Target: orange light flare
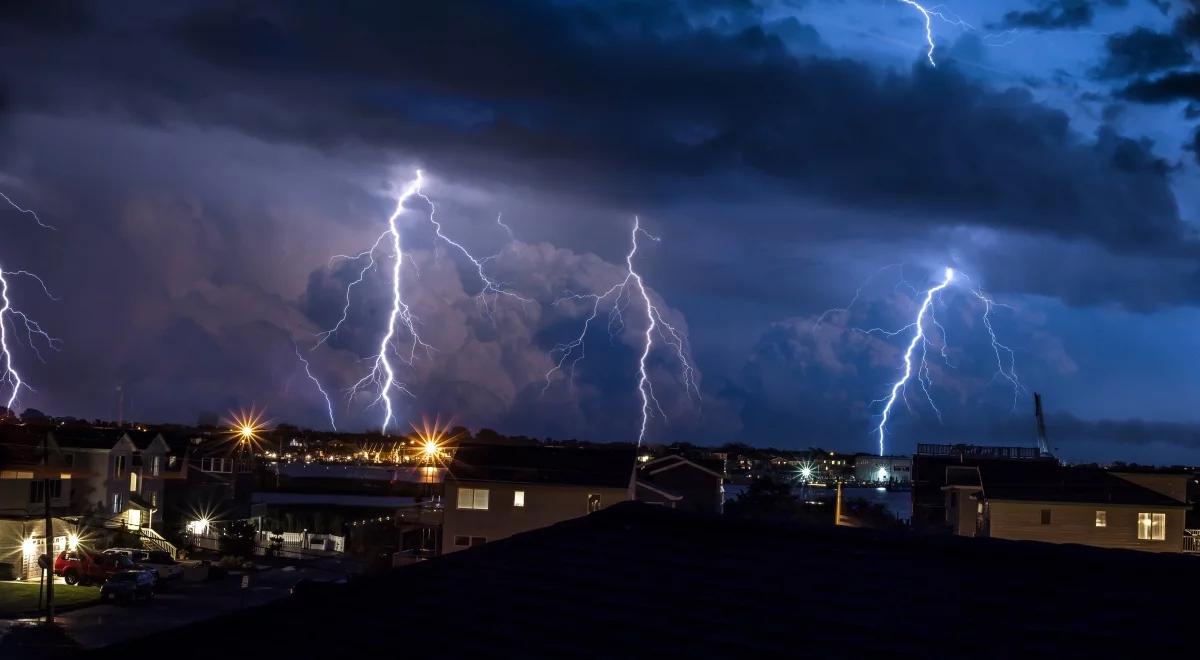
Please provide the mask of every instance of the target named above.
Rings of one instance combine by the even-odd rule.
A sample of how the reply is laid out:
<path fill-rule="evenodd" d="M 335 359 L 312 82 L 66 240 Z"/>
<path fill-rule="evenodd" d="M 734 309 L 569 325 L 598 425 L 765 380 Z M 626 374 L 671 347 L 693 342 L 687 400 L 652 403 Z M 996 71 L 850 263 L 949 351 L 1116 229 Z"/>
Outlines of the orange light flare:
<path fill-rule="evenodd" d="M 262 412 L 251 408 L 249 412 L 231 413 L 227 423 L 230 428 L 226 433 L 235 444 L 235 448 L 240 451 L 245 450 L 257 451 L 261 449 L 262 441 L 262 432 L 266 430 L 268 424 Z"/>
<path fill-rule="evenodd" d="M 431 423 L 427 418 L 423 418 L 421 426 L 411 425 L 416 435 L 417 445 L 416 460 L 425 465 L 442 465 L 446 463 L 449 457 L 448 449 L 451 443 L 458 439 L 457 435 L 450 435 L 451 422 L 449 421 L 443 425 L 439 416 Z"/>

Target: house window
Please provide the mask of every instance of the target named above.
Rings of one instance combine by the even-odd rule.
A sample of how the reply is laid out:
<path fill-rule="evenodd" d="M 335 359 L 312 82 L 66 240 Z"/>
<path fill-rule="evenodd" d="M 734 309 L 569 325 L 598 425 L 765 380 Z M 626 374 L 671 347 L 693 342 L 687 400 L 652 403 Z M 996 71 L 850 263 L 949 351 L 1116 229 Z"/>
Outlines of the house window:
<path fill-rule="evenodd" d="M 16 471 L 6 470 L 1 472 L 0 473 L 0 479 L 33 479 L 33 471 Z"/>
<path fill-rule="evenodd" d="M 138 476 L 136 472 L 131 472 L 129 482 L 130 492 L 138 492 Z"/>
<path fill-rule="evenodd" d="M 1163 513 L 1138 513 L 1138 539 L 1158 541 L 1165 540 L 1166 515 Z"/>
<path fill-rule="evenodd" d="M 460 547 L 464 547 L 480 545 L 484 544 L 486 541 L 486 537 L 457 535 L 454 538 L 454 545 Z"/>
<path fill-rule="evenodd" d="M 177 459 L 176 455 L 171 455 L 168 459 L 168 467 L 172 468 L 176 465 Z"/>
<path fill-rule="evenodd" d="M 597 512 L 601 507 L 601 498 L 600 494 L 588 494 L 587 509 L 588 513 Z"/>
<path fill-rule="evenodd" d="M 208 472 L 227 473 L 232 472 L 233 466 L 233 460 L 220 457 L 206 457 L 201 460 L 201 471 Z"/>
<path fill-rule="evenodd" d="M 160 474 L 161 456 L 152 456 L 151 459 L 151 476 L 158 477 Z"/>
<path fill-rule="evenodd" d="M 1097 510 L 1095 513 L 1095 527 L 1107 527 L 1107 512 L 1102 510 Z"/>
<path fill-rule="evenodd" d="M 1051 509 L 1041 509 L 1041 525 L 1047 525 L 1051 524 Z"/>
<path fill-rule="evenodd" d="M 123 477 L 126 464 L 126 457 L 122 455 L 119 455 L 114 458 L 114 476 L 118 478 Z"/>
<path fill-rule="evenodd" d="M 30 503 L 41 503 L 45 501 L 44 497 L 45 493 L 45 480 L 35 480 L 30 482 Z M 50 493 L 51 499 L 61 498 L 62 494 L 62 480 L 50 480 Z"/>
<path fill-rule="evenodd" d="M 489 499 L 489 489 L 465 488 L 460 488 L 458 495 L 457 509 L 464 509 L 487 510 Z"/>
<path fill-rule="evenodd" d="M 158 496 L 157 491 L 151 491 L 149 495 L 150 495 L 150 503 L 152 507 L 158 507 Z"/>
<path fill-rule="evenodd" d="M 521 490 L 516 490 L 518 491 L 514 491 L 514 498 L 513 507 L 525 507 L 525 492 Z"/>
<path fill-rule="evenodd" d="M 121 513 L 122 509 L 122 498 L 120 493 L 114 493 L 112 500 L 112 513 L 117 514 Z"/>

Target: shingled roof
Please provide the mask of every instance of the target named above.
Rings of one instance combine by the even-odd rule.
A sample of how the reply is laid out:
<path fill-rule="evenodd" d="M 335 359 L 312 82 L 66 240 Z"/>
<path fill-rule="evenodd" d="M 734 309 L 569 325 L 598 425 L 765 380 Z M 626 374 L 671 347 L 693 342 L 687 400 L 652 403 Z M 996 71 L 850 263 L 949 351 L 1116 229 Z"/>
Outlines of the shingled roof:
<path fill-rule="evenodd" d="M 998 474 L 987 465 L 979 467 L 983 480 L 983 492 L 988 499 L 999 500 L 1140 505 L 1162 507 L 1185 507 L 1186 504 L 1158 492 L 1123 479 L 1104 469 L 1060 466 L 1055 471 L 1024 475 L 1010 473 Z"/>
<path fill-rule="evenodd" d="M 182 648 L 195 657 L 302 657 L 381 657 L 423 651 L 446 657 L 950 657 L 1104 657 L 1136 640 L 1140 657 L 1183 646 L 1195 628 L 1192 601 L 1200 586 L 1195 558 L 1037 543 L 879 532 L 861 529 L 784 527 L 703 517 L 638 503 L 623 503 L 589 516 L 484 545 L 351 584 L 345 591 L 291 599 L 109 648 L 98 657 L 127 658 L 160 653 L 163 648 Z"/>
<path fill-rule="evenodd" d="M 458 449 L 449 468 L 447 479 L 458 481 L 479 481 L 591 486 L 621 488 L 631 484 L 636 455 L 634 448 L 610 448 L 535 446 L 468 445 Z"/>

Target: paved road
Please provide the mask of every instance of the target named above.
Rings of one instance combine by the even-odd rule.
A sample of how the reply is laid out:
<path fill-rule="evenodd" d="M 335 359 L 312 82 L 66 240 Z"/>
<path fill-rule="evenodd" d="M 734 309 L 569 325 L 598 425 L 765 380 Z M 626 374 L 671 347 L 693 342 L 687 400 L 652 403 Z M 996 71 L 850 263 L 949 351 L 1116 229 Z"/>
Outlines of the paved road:
<path fill-rule="evenodd" d="M 247 607 L 258 606 L 289 595 L 291 587 L 301 579 L 332 580 L 343 578 L 354 568 L 354 563 L 333 559 L 313 560 L 293 569 L 276 568 L 250 573 L 249 588 L 241 589 L 241 575 L 203 583 L 177 583 L 162 591 L 151 600 L 124 605 L 102 604 L 57 615 L 56 619 L 66 634 L 85 649 L 94 649 L 150 633 L 182 626 Z M 0 635 L 8 627 L 1 622 Z"/>

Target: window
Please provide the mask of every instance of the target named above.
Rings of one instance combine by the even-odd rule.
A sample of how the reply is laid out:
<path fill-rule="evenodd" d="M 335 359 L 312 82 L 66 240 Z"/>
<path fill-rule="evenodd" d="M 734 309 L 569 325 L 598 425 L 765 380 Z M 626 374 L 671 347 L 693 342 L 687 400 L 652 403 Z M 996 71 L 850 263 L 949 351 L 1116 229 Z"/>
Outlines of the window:
<path fill-rule="evenodd" d="M 228 473 L 232 472 L 233 468 L 233 460 L 220 457 L 206 457 L 201 460 L 201 471 L 207 472 Z"/>
<path fill-rule="evenodd" d="M 33 479 L 33 471 L 16 471 L 6 470 L 1 472 L 0 473 L 0 479 Z"/>
<path fill-rule="evenodd" d="M 1102 510 L 1097 510 L 1095 513 L 1095 527 L 1107 527 L 1107 512 Z"/>
<path fill-rule="evenodd" d="M 149 498 L 151 506 L 154 507 L 158 507 L 158 495 L 157 491 L 151 491 L 149 494 Z"/>
<path fill-rule="evenodd" d="M 480 545 L 484 544 L 486 541 L 486 537 L 456 535 L 454 538 L 454 545 L 460 547 L 464 547 Z"/>
<path fill-rule="evenodd" d="M 464 488 L 460 488 L 458 495 L 457 509 L 464 509 L 487 510 L 489 507 L 489 489 Z"/>
<path fill-rule="evenodd" d="M 173 468 L 176 464 L 177 460 L 177 456 L 171 455 L 168 459 L 168 467 Z"/>
<path fill-rule="evenodd" d="M 138 476 L 136 472 L 131 472 L 130 477 L 129 484 L 130 492 L 138 492 Z"/>
<path fill-rule="evenodd" d="M 161 456 L 152 456 L 151 459 L 151 476 L 158 477 L 160 474 Z"/>
<path fill-rule="evenodd" d="M 600 510 L 601 506 L 601 498 L 600 494 L 588 494 L 587 511 L 590 513 Z"/>
<path fill-rule="evenodd" d="M 117 514 L 122 511 L 122 497 L 120 493 L 114 493 L 112 500 L 112 513 Z"/>
<path fill-rule="evenodd" d="M 514 498 L 513 507 L 525 507 L 525 492 L 522 490 L 518 490 L 514 492 Z"/>
<path fill-rule="evenodd" d="M 1047 525 L 1051 524 L 1051 509 L 1041 509 L 1041 525 Z"/>
<path fill-rule="evenodd" d="M 1166 515 L 1163 513 L 1138 513 L 1138 539 L 1158 541 L 1165 540 Z"/>
<path fill-rule="evenodd" d="M 44 497 L 45 491 L 45 481 L 41 480 L 35 480 L 30 482 L 30 494 L 29 503 L 41 503 L 45 501 Z M 57 479 L 50 480 L 50 495 L 51 499 L 62 498 L 62 481 Z"/>
<path fill-rule="evenodd" d="M 126 457 L 122 455 L 114 456 L 114 476 L 118 478 L 123 477 L 126 464 Z"/>

